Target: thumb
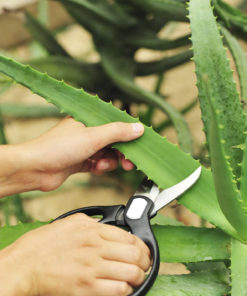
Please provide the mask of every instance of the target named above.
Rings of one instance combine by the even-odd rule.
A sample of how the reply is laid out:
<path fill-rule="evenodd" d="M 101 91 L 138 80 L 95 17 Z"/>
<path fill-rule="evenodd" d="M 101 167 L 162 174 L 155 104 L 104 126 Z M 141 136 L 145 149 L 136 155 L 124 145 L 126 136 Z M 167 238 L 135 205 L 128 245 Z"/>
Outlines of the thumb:
<path fill-rule="evenodd" d="M 117 142 L 127 142 L 135 139 L 140 137 L 144 132 L 144 126 L 140 123 L 128 123 L 118 122 L 115 122 L 107 124 L 101 126 L 88 128 L 88 132 L 90 133 L 89 137 L 90 137 L 92 146 L 95 150 L 95 152 L 101 149 L 110 144 Z"/>

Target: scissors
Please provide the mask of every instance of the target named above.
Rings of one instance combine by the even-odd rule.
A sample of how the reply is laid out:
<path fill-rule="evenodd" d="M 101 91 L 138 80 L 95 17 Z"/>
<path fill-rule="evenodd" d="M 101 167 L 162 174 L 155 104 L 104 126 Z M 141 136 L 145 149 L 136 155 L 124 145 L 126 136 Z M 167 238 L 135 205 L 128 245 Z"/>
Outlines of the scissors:
<path fill-rule="evenodd" d="M 95 216 L 99 215 L 103 217 L 99 222 L 101 223 L 119 226 L 127 226 L 132 234 L 136 235 L 146 243 L 150 250 L 153 261 L 152 268 L 144 283 L 135 290 L 130 296 L 144 296 L 151 288 L 158 274 L 160 263 L 159 247 L 150 225 L 150 219 L 154 217 L 159 210 L 181 195 L 191 187 L 192 187 L 199 177 L 201 173 L 201 167 L 198 167 L 193 173 L 183 180 L 175 185 L 161 191 L 154 182 L 145 178 L 142 182 L 133 196 L 128 201 L 127 205 L 99 206 L 86 207 L 73 210 L 63 214 L 56 218 L 52 222 L 77 213 L 83 213 L 89 216 Z"/>

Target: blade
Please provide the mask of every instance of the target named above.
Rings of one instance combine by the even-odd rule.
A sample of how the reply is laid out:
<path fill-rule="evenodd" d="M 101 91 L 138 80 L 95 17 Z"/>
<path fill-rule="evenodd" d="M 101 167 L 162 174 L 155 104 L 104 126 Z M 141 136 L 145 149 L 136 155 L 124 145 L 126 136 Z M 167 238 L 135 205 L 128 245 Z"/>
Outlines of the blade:
<path fill-rule="evenodd" d="M 154 203 L 156 199 L 160 192 L 156 184 L 146 178 L 145 178 L 139 186 L 136 192 L 135 192 L 134 196 L 144 196 L 150 199 L 151 199 Z"/>
<path fill-rule="evenodd" d="M 151 214 L 151 216 L 155 215 L 158 210 L 159 210 L 181 195 L 191 187 L 194 185 L 194 184 L 198 179 L 201 173 L 201 165 L 199 168 L 194 171 L 191 175 L 179 183 L 175 185 L 160 192 L 160 193 L 155 202 L 155 204 Z"/>

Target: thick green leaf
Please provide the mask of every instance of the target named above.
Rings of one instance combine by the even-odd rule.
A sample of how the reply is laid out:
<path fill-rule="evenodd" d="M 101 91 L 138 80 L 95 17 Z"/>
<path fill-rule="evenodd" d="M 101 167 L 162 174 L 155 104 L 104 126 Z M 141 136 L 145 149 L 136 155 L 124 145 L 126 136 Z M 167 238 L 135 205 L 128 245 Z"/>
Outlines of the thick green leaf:
<path fill-rule="evenodd" d="M 47 73 L 54 78 L 61 80 L 65 80 L 66 82 L 70 82 L 78 86 L 83 86 L 86 90 L 90 91 L 94 91 L 96 86 L 102 85 L 105 81 L 104 74 L 99 64 L 97 63 L 88 63 L 69 58 L 63 57 L 54 56 L 50 57 L 39 59 L 29 61 L 28 64 L 38 70 L 42 72 Z"/>
<path fill-rule="evenodd" d="M 246 139 L 245 146 L 243 151 L 243 161 L 241 165 L 241 172 L 240 185 L 240 189 L 241 197 L 244 203 L 243 206 L 246 210 L 247 208 L 247 137 Z"/>
<path fill-rule="evenodd" d="M 94 19 L 98 17 L 99 17 L 105 21 L 109 22 L 110 24 L 115 25 L 121 27 L 128 27 L 134 25 L 137 21 L 132 17 L 124 12 L 124 10 L 117 3 L 101 0 L 87 1 L 89 0 L 55 0 L 62 3 L 68 3 L 68 4 L 72 3 L 78 5 L 78 7 L 80 7 L 84 10 L 89 11 L 94 17 Z"/>
<path fill-rule="evenodd" d="M 244 296 L 246 295 L 247 287 L 247 276 L 246 272 L 247 268 L 247 245 L 243 244 L 236 240 L 232 239 L 232 243 L 231 262 L 231 268 L 232 288 L 231 295 L 234 296 Z"/>
<path fill-rule="evenodd" d="M 213 3 L 215 7 L 216 12 L 219 16 L 221 20 L 225 25 L 226 27 L 230 29 L 234 29 L 238 32 L 239 31 L 241 31 L 245 33 L 247 32 L 247 15 L 237 8 L 221 0 L 213 0 Z M 246 34 L 242 34 L 244 35 L 239 35 L 242 37 L 246 40 Z"/>
<path fill-rule="evenodd" d="M 30 118 L 35 118 L 54 117 L 64 117 L 65 115 L 61 113 L 58 109 L 52 105 L 53 106 L 32 105 L 34 106 L 27 105 L 11 104 L 3 103 L 1 104 L 0 105 L 0 109 L 4 117 L 10 117 L 22 119 L 25 118 L 25 119 Z"/>
<path fill-rule="evenodd" d="M 157 238 L 160 249 L 160 253 L 161 261 L 166 262 L 195 262 L 217 260 L 224 260 L 229 259 L 230 255 L 229 244 L 230 246 L 230 237 L 217 229 L 196 228 L 180 226 L 156 226 L 156 225 L 152 227 L 154 233 Z M 5 226 L 0 229 L 0 250 L 12 243 L 23 234 L 31 230 L 46 224 L 48 222 L 35 222 L 27 224 L 20 223 L 15 226 Z M 213 240 L 214 244 L 211 244 Z"/>
<path fill-rule="evenodd" d="M 199 2 L 195 0 L 191 0 L 190 5 L 190 14 L 192 33 L 192 38 L 198 83 L 199 93 L 206 132 L 209 145 L 214 181 L 218 200 L 222 210 L 226 217 L 246 241 L 247 239 L 247 216 L 244 211 L 240 202 L 240 197 L 234 177 L 231 170 L 231 166 L 240 169 L 237 165 L 241 160 L 240 149 L 232 149 L 233 143 L 240 144 L 245 139 L 244 131 L 246 127 L 246 118 L 242 111 L 235 84 L 233 82 L 232 72 L 229 65 L 212 11 L 209 0 Z"/>
<path fill-rule="evenodd" d="M 226 271 L 227 269 L 226 265 L 224 262 L 220 261 L 205 261 L 203 262 L 187 263 L 186 266 L 189 271 L 194 272 L 199 272 L 204 271 L 202 272 L 209 271 L 222 271 L 222 270 Z M 229 249 L 229 254 L 230 252 L 230 247 Z"/>
<path fill-rule="evenodd" d="M 171 69 L 177 66 L 179 66 L 185 63 L 190 61 L 193 56 L 193 52 L 191 50 L 187 50 L 175 55 L 174 55 L 170 57 L 166 57 L 158 61 L 150 62 L 140 62 L 136 63 L 136 75 L 138 76 L 142 76 L 155 74 L 163 72 Z"/>
<path fill-rule="evenodd" d="M 154 126 L 153 127 L 154 130 L 159 133 L 164 129 L 172 125 L 172 121 L 169 119 L 165 119 L 164 121 Z M 185 114 L 186 114 L 194 108 L 198 103 L 198 98 L 195 99 L 190 103 L 186 106 L 180 110 L 180 113 L 184 115 Z"/>
<path fill-rule="evenodd" d="M 69 55 L 65 50 L 57 41 L 53 36 L 48 29 L 47 29 L 36 19 L 30 14 L 26 11 L 26 25 L 30 32 L 33 38 L 41 44 L 51 55 L 55 55 L 64 56 L 68 57 Z"/>
<path fill-rule="evenodd" d="M 247 218 L 246 211 L 244 211 L 240 193 L 237 187 L 229 162 L 225 153 L 224 143 L 221 136 L 221 132 L 222 128 L 219 123 L 220 112 L 216 110 L 215 101 L 208 87 L 208 79 L 205 77 L 201 83 L 204 84 L 205 94 L 209 104 L 210 108 L 211 116 L 211 120 L 208 132 L 209 147 L 210 151 L 212 168 L 213 172 L 215 186 L 218 199 L 221 208 L 223 212 L 228 220 L 242 236 L 246 241 L 247 237 Z"/>
<path fill-rule="evenodd" d="M 150 222 L 151 222 L 151 225 L 168 226 L 168 225 L 171 226 L 186 226 L 181 222 L 180 222 L 177 220 L 164 215 L 158 213 Z"/>
<path fill-rule="evenodd" d="M 176 0 L 127 0 L 141 8 L 142 9 L 144 9 L 149 13 L 153 12 L 153 13 L 157 14 L 161 14 L 167 18 L 178 21 L 182 21 L 187 22 L 188 20 L 186 17 L 186 8 L 185 3 L 184 1 Z"/>
<path fill-rule="evenodd" d="M 233 75 L 226 54 L 226 49 L 224 48 L 217 24 L 213 15 L 209 0 L 201 1 L 190 1 L 190 2 L 190 15 L 192 34 L 192 39 L 194 55 L 194 59 L 196 64 L 197 84 L 199 91 L 199 95 L 205 131 L 207 136 L 211 120 L 211 116 L 210 107 L 206 97 L 205 85 L 202 84 L 203 77 L 207 77 L 208 81 L 208 86 L 215 100 L 214 106 L 219 114 L 219 124 L 223 127 L 221 131 L 222 138 L 225 142 L 224 146 L 226 154 L 229 158 L 230 163 L 234 170 L 234 172 L 239 178 L 240 172 L 238 165 L 242 160 L 242 150 L 231 148 L 245 142 L 245 137 L 244 132 L 246 129 L 246 117 L 243 112 L 239 98 L 235 82 L 233 80 Z"/>
<path fill-rule="evenodd" d="M 0 56 L 0 71 L 11 77 L 18 82 L 45 98 L 76 119 L 83 122 L 88 126 L 96 126 L 114 121 L 135 122 L 138 120 L 109 104 L 102 101 L 95 96 L 90 95 L 81 90 L 73 88 L 48 76 L 5 57 Z M 135 163 L 138 169 L 142 170 L 148 177 L 156 182 L 160 188 L 166 188 L 173 185 L 182 180 L 191 173 L 198 167 L 199 163 L 183 152 L 176 146 L 170 143 L 164 138 L 155 133 L 151 128 L 145 127 L 145 132 L 143 136 L 137 140 L 127 143 L 120 143 L 113 145 L 129 159 Z M 212 176 L 209 170 L 203 169 L 200 178 L 195 185 L 180 198 L 179 201 L 194 212 L 198 214 L 203 218 L 218 226 L 231 235 L 239 238 L 236 232 L 228 222 L 222 213 L 219 207 L 213 184 Z"/>
<path fill-rule="evenodd" d="M 183 116 L 173 107 L 168 103 L 160 96 L 145 90 L 134 83 L 134 67 L 131 59 L 122 55 L 120 55 L 118 50 L 114 49 L 110 46 L 99 44 L 98 48 L 101 55 L 102 66 L 110 78 L 114 81 L 117 86 L 125 92 L 134 97 L 143 101 L 144 100 L 150 105 L 155 106 L 159 108 L 169 116 L 173 122 L 178 135 L 179 142 L 182 149 L 187 152 L 192 152 L 192 144 L 191 135 L 187 124 Z"/>
<path fill-rule="evenodd" d="M 129 34 L 126 38 L 125 36 L 125 41 L 131 45 L 139 48 L 146 48 L 156 50 L 168 50 L 177 48 L 181 46 L 185 46 L 191 44 L 191 41 L 189 40 L 190 34 L 173 40 L 169 39 L 159 39 L 153 32 L 149 32 L 145 33 L 141 31 L 135 31 L 131 34 Z"/>
<path fill-rule="evenodd" d="M 243 106 L 246 112 L 247 108 L 247 82 L 246 84 L 247 78 L 247 60 L 246 53 L 241 46 L 237 40 L 226 28 L 222 27 L 221 31 L 230 50 L 235 62 L 236 68 L 237 66 L 237 71 L 239 79 L 241 92 L 241 98 L 243 102 Z"/>
<path fill-rule="evenodd" d="M 68 3 L 66 2 L 62 2 L 63 5 L 68 12 L 76 21 L 79 24 L 95 36 L 99 36 L 104 39 L 114 41 L 118 40 L 119 36 L 116 26 L 113 26 L 109 23 L 100 18 L 95 18 L 95 14 L 85 9 L 81 6 L 77 4 L 72 2 Z"/>
<path fill-rule="evenodd" d="M 222 260 L 229 259 L 230 255 L 230 237 L 228 236 L 218 229 L 197 228 L 193 227 L 177 226 L 154 226 L 153 229 L 159 245 L 160 249 L 161 262 L 173 262 L 175 263 L 184 262 L 182 263 L 195 262 L 217 260 Z"/>
<path fill-rule="evenodd" d="M 147 295 L 150 296 L 221 296 L 225 295 L 229 292 L 230 288 L 227 283 L 221 280 L 222 275 L 216 272 L 199 272 L 186 275 L 163 275 L 158 277 L 154 285 L 150 291 Z"/>
<path fill-rule="evenodd" d="M 44 222 L 38 222 L 37 220 L 37 222 L 26 224 L 20 223 L 15 226 L 8 226 L 0 227 L 0 250 L 4 248 L 12 243 L 17 240 L 20 236 L 29 231 L 37 228 L 46 224 L 48 223 Z"/>

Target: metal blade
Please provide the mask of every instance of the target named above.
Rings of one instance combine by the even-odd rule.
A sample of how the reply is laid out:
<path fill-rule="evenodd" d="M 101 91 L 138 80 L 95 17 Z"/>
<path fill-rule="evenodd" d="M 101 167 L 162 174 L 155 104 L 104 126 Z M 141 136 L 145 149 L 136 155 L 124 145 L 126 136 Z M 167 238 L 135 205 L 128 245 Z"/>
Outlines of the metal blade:
<path fill-rule="evenodd" d="M 156 184 L 152 181 L 145 178 L 139 186 L 137 190 L 134 195 L 135 196 L 144 196 L 150 199 L 151 199 L 154 203 L 156 199 L 160 192 L 159 189 Z"/>
<path fill-rule="evenodd" d="M 194 184 L 198 179 L 201 173 L 201 165 L 199 168 L 194 171 L 191 175 L 179 183 L 175 185 L 160 192 L 155 202 L 155 204 L 151 214 L 151 216 L 155 215 L 158 210 L 159 210 L 181 195 L 191 187 L 194 185 Z"/>

